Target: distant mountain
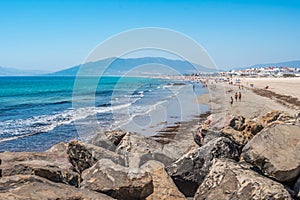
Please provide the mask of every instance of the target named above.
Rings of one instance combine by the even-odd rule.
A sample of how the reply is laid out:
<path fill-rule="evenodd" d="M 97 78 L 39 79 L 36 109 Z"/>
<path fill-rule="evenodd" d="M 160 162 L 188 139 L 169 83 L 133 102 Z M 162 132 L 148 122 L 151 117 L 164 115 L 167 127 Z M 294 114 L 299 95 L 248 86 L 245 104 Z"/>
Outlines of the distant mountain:
<path fill-rule="evenodd" d="M 36 70 L 22 70 L 14 68 L 10 68 L 2 67 L 0 65 L 0 76 L 30 76 L 46 74 L 48 72 Z"/>
<path fill-rule="evenodd" d="M 247 67 L 238 67 L 233 69 L 235 70 L 239 70 L 251 68 L 262 68 L 271 66 L 276 67 L 285 67 L 296 68 L 300 68 L 300 60 L 295 60 L 297 61 L 290 61 L 274 63 L 257 64 Z"/>
<path fill-rule="evenodd" d="M 262 64 L 258 64 L 251 66 L 251 68 L 255 68 L 266 67 L 270 66 L 277 67 L 287 67 L 296 68 L 300 68 L 300 60 L 295 60 L 297 61 L 289 61 L 285 62 L 273 63 Z"/>
<path fill-rule="evenodd" d="M 131 75 L 155 75 L 166 74 L 170 75 L 178 73 L 187 74 L 196 73 L 195 67 L 202 72 L 212 72 L 216 71 L 216 70 L 190 63 L 186 61 L 178 60 L 174 60 L 158 57 L 145 57 L 141 58 L 126 58 L 128 59 L 120 58 L 110 58 L 75 66 L 64 70 L 59 71 L 49 74 L 55 76 L 76 76 L 80 68 L 80 75 L 91 76 L 96 75 L 96 72 L 103 71 L 104 69 L 104 75 L 122 75 L 128 73 Z M 166 65 L 168 67 L 162 67 Z M 109 67 L 106 66 L 109 65 Z"/>

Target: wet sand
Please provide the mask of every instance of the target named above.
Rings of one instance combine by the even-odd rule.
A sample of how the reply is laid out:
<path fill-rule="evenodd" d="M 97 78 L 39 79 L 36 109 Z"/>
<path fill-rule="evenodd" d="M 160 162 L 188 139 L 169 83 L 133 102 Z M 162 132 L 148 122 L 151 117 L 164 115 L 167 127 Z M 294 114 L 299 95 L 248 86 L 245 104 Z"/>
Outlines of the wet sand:
<path fill-rule="evenodd" d="M 240 88 L 237 86 L 226 83 L 212 83 L 211 80 L 207 87 L 208 93 L 200 95 L 194 100 L 198 103 L 208 105 L 210 109 L 208 112 L 204 113 L 192 120 L 185 122 L 179 122 L 175 125 L 162 130 L 152 137 L 151 138 L 161 143 L 163 143 L 166 149 L 174 149 L 173 146 L 178 146 L 178 155 L 179 155 L 193 148 L 197 147 L 193 139 L 193 134 L 206 119 L 208 116 L 211 121 L 211 128 L 220 129 L 227 124 L 231 116 L 236 116 L 240 115 L 249 118 L 256 118 L 272 110 L 279 110 L 284 111 L 292 115 L 297 115 L 300 111 L 300 105 L 298 105 L 299 97 L 294 99 L 284 94 L 278 94 L 270 90 L 259 89 L 259 87 L 252 88 L 248 87 Z M 291 91 L 291 85 L 295 80 L 290 81 L 284 80 L 285 84 L 280 85 L 281 80 L 278 79 L 277 86 L 280 90 L 274 90 L 277 92 L 284 90 Z M 230 105 L 230 96 L 234 98 L 235 92 L 241 92 L 242 96 L 241 101 L 237 101 L 234 99 L 233 105 Z M 259 82 L 261 86 L 267 83 L 266 80 L 260 80 Z M 292 91 L 284 93 L 291 95 Z"/>

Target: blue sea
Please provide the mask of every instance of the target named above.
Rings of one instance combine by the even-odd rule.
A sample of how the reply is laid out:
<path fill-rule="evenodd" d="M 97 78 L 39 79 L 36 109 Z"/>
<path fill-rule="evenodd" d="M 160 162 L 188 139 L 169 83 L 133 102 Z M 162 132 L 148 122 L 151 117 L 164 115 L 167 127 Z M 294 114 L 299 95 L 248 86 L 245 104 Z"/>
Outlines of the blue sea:
<path fill-rule="evenodd" d="M 177 122 L 190 120 L 201 113 L 206 111 L 207 107 L 203 105 L 199 105 L 195 103 L 196 96 L 206 92 L 202 85 L 185 81 L 153 78 L 121 77 L 103 77 L 99 78 L 91 77 L 50 77 L 0 77 L 0 151 L 43 151 L 55 144 L 62 141 L 66 142 L 72 139 L 78 139 L 86 141 L 90 140 L 95 134 L 108 130 L 117 129 L 121 128 L 130 131 L 139 132 L 147 136 L 153 135 L 167 127 L 172 125 Z"/>

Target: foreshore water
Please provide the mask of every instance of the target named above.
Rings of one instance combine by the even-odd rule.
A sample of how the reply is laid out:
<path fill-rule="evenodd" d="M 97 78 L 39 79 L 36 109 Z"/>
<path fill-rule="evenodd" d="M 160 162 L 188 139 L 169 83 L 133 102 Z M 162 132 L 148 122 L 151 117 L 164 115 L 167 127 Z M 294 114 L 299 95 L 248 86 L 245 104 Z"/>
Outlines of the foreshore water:
<path fill-rule="evenodd" d="M 148 136 L 153 135 L 169 126 L 171 126 L 176 122 L 187 121 L 204 112 L 207 111 L 207 107 L 196 103 L 193 99 L 207 91 L 201 85 L 186 81 L 152 78 L 122 77 L 103 77 L 99 79 L 94 77 L 0 77 L 0 151 L 43 151 L 55 144 L 62 141 L 66 142 L 72 139 L 88 140 L 101 131 L 116 129 L 121 128 L 130 131 L 138 132 Z M 73 87 L 75 82 L 80 83 Z"/>

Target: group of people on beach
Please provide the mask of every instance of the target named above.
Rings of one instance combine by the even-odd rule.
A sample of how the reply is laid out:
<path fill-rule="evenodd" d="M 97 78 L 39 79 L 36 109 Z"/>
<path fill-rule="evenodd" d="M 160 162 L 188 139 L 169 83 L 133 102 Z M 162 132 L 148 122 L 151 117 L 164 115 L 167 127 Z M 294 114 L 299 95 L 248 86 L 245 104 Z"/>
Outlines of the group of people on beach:
<path fill-rule="evenodd" d="M 241 99 L 242 95 L 241 92 L 236 92 L 234 97 L 235 97 L 236 102 L 239 100 L 241 103 Z M 230 104 L 233 105 L 234 100 L 232 96 L 230 98 Z"/>

